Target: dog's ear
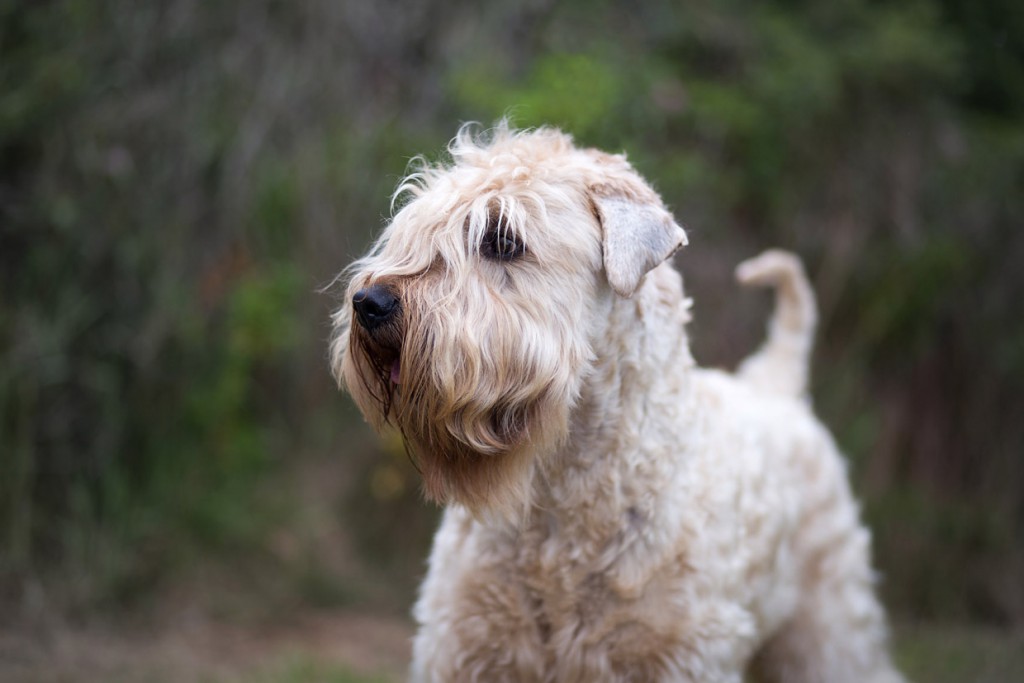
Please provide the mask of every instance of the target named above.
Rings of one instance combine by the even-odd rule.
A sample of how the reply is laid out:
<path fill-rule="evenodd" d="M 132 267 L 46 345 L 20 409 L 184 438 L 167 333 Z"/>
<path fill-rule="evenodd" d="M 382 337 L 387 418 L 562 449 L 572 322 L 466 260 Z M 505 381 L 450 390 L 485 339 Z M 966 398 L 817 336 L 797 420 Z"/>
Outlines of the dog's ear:
<path fill-rule="evenodd" d="M 680 248 L 688 243 L 686 234 L 673 217 L 658 201 L 639 201 L 624 196 L 610 195 L 597 192 L 591 194 L 603 234 L 603 258 L 607 279 L 613 290 L 622 297 L 630 297 L 638 288 L 645 274 L 670 257 Z"/>

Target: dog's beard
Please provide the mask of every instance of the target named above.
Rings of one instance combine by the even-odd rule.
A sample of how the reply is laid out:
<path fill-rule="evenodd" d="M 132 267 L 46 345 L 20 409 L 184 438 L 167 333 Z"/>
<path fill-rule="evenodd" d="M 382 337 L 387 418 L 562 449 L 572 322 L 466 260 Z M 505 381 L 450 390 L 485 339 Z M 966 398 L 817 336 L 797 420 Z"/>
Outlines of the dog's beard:
<path fill-rule="evenodd" d="M 568 426 L 568 402 L 564 378 L 544 376 L 542 367 L 555 368 L 558 364 L 515 353 L 518 345 L 503 326 L 492 321 L 491 328 L 476 328 L 473 334 L 447 320 L 438 320 L 443 312 L 419 310 L 407 300 L 402 312 L 400 352 L 388 350 L 396 346 L 380 334 L 396 334 L 394 330 L 370 333 L 355 324 L 349 329 L 349 343 L 342 370 L 347 386 L 364 415 L 378 429 L 390 424 L 401 430 L 411 457 L 422 475 L 425 497 L 440 503 L 460 503 L 475 511 L 518 512 L 527 503 L 532 462 L 563 438 Z M 490 339 L 506 340 L 505 348 L 479 348 Z M 454 330 L 445 338 L 439 330 Z"/>

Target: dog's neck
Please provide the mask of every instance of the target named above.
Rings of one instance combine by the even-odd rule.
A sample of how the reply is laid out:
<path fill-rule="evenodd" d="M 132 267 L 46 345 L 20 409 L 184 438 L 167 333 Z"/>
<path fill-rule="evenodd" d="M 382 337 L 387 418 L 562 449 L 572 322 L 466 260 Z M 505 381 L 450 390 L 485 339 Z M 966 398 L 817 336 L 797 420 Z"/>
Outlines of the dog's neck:
<path fill-rule="evenodd" d="M 578 525 L 591 530 L 604 527 L 612 534 L 625 523 L 637 525 L 660 517 L 658 492 L 678 465 L 679 451 L 684 447 L 676 438 L 689 418 L 690 370 L 694 365 L 684 328 L 690 317 L 679 274 L 666 263 L 650 272 L 639 290 L 629 300 L 612 295 L 596 318 L 601 322 L 593 337 L 594 365 L 572 416 L 569 438 L 561 450 L 549 455 L 533 480 L 533 508 L 557 519 L 567 530 Z"/>

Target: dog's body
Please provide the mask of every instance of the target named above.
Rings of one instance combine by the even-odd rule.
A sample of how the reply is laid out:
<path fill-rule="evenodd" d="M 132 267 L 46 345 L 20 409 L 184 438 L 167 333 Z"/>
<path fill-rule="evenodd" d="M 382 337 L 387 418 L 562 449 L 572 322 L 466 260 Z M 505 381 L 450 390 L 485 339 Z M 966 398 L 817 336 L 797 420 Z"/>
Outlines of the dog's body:
<path fill-rule="evenodd" d="M 814 301 L 796 261 L 774 252 L 746 264 L 740 279 L 778 287 L 779 306 L 768 343 L 734 375 L 695 368 L 684 332 L 689 308 L 679 275 L 664 260 L 686 241 L 684 233 L 624 158 L 576 148 L 555 130 L 517 134 L 500 127 L 488 146 L 461 135 L 453 147 L 455 166 L 417 173 L 413 199 L 398 213 L 373 252 L 354 266 L 349 291 L 354 305 L 339 312 L 333 354 L 335 368 L 371 422 L 393 422 L 405 433 L 431 497 L 448 503 L 415 614 L 421 628 L 414 645 L 413 681 L 742 681 L 746 670 L 764 682 L 899 682 L 886 653 L 884 615 L 873 594 L 868 533 L 859 525 L 842 458 L 803 398 Z"/>

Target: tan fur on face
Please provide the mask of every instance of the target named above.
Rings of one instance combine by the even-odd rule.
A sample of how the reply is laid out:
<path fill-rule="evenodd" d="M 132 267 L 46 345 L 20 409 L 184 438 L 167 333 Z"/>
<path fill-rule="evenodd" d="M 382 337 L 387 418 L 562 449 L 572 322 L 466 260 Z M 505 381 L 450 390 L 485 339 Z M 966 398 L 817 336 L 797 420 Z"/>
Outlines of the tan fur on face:
<path fill-rule="evenodd" d="M 397 194 L 410 196 L 367 257 L 353 264 L 346 299 L 367 284 L 385 282 L 397 292 L 402 306 L 401 379 L 396 387 L 347 307 L 336 313 L 332 360 L 336 373 L 374 426 L 393 423 L 401 430 L 422 473 L 426 495 L 436 501 L 458 501 L 476 509 L 512 510 L 525 504 L 530 470 L 536 457 L 552 450 L 566 437 L 569 417 L 592 354 L 587 342 L 587 309 L 602 283 L 602 231 L 592 208 L 594 190 L 646 203 L 660 201 L 621 158 L 576 150 L 565 136 L 551 130 L 525 136 L 500 128 L 486 150 L 463 134 L 451 146 L 455 168 L 422 167 L 403 182 Z M 525 255 L 510 263 L 488 261 L 478 250 L 494 215 L 526 245 Z M 564 281 L 578 282 L 573 291 L 565 292 Z"/>
<path fill-rule="evenodd" d="M 564 368 L 560 355 L 551 352 L 568 344 L 556 335 L 522 336 L 545 311 L 526 302 L 520 306 L 487 305 L 494 296 L 487 284 L 466 280 L 454 289 L 442 273 L 428 273 L 405 280 L 400 287 L 404 333 L 401 354 L 400 384 L 393 386 L 384 368 L 375 368 L 366 360 L 364 332 L 354 330 L 352 351 L 345 355 L 341 372 L 362 410 L 379 424 L 390 420 L 402 431 L 421 471 L 427 496 L 440 501 L 454 499 L 474 507 L 506 507 L 525 495 L 514 488 L 524 482 L 531 452 L 564 438 L 574 384 L 572 370 Z M 368 391 L 363 382 L 367 375 L 374 378 Z"/>

